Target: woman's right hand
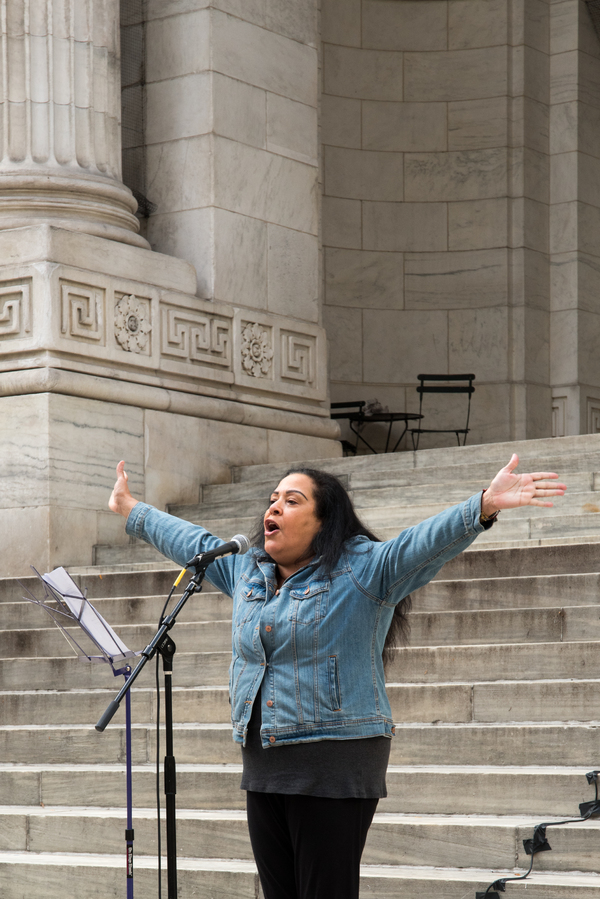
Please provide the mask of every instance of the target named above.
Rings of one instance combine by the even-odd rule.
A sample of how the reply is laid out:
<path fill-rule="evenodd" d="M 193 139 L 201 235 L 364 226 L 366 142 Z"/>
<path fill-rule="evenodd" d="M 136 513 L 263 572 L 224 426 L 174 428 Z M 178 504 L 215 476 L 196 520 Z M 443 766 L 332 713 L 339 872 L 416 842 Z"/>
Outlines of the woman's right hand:
<path fill-rule="evenodd" d="M 117 479 L 112 492 L 108 505 L 111 510 L 127 518 L 131 511 L 138 501 L 134 499 L 129 490 L 128 485 L 128 476 L 124 469 L 125 465 L 125 461 L 120 461 L 117 466 Z"/>

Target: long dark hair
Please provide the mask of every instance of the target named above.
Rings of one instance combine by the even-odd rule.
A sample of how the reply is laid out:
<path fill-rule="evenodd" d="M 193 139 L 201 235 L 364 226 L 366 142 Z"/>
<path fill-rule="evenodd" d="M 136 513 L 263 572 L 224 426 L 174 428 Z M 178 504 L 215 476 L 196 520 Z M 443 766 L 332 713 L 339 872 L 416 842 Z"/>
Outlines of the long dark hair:
<path fill-rule="evenodd" d="M 346 489 L 339 479 L 330 473 L 315 469 L 303 467 L 289 469 L 285 475 L 298 474 L 308 476 L 313 482 L 316 507 L 315 513 L 322 526 L 312 541 L 310 549 L 313 555 L 320 558 L 320 567 L 327 576 L 331 575 L 340 558 L 346 541 L 357 536 L 364 536 L 375 542 L 380 542 L 379 538 L 368 529 L 359 519 Z M 386 638 L 382 655 L 383 661 L 386 667 L 393 657 L 393 649 L 399 645 L 405 645 L 408 641 L 410 626 L 407 616 L 411 608 L 411 597 L 407 596 L 395 606 L 393 617 Z M 263 517 L 257 522 L 252 538 L 252 544 L 264 550 L 264 534 Z M 270 558 L 266 552 L 265 557 Z"/>

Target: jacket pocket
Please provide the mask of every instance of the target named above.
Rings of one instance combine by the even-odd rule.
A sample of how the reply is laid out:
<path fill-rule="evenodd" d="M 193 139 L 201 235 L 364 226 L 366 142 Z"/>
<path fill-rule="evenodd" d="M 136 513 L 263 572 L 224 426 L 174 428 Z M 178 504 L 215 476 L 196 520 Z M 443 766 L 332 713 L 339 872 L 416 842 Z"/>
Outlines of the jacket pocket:
<path fill-rule="evenodd" d="M 257 612 L 260 616 L 261 607 L 256 604 L 264 603 L 266 596 L 266 589 L 264 584 L 259 581 L 249 581 L 242 580 L 242 581 L 236 592 L 234 604 L 234 614 L 233 618 L 234 628 L 242 627 L 247 622 L 253 618 Z"/>
<path fill-rule="evenodd" d="M 312 584 L 290 591 L 290 606 L 288 618 L 300 624 L 310 624 L 325 617 L 327 611 L 329 595 L 329 581 Z"/>
<path fill-rule="evenodd" d="M 328 675 L 331 706 L 333 711 L 340 711 L 342 707 L 338 665 L 337 656 L 333 655 L 328 657 Z"/>

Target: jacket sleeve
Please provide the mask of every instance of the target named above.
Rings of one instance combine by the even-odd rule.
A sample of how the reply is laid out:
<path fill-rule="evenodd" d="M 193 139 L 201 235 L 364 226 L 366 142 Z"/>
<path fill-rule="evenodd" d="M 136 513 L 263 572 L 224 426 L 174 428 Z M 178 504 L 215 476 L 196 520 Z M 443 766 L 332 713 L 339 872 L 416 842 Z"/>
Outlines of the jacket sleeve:
<path fill-rule="evenodd" d="M 223 541 L 216 537 L 200 526 L 160 511 L 145 503 L 139 501 L 129 514 L 126 525 L 127 534 L 143 540 L 182 567 L 198 553 L 207 551 L 220 545 Z M 220 558 L 211 563 L 207 570 L 207 578 L 215 587 L 231 597 L 237 578 L 237 570 L 240 558 L 237 554 Z"/>
<path fill-rule="evenodd" d="M 393 604 L 399 602 L 402 598 L 430 581 L 446 563 L 471 545 L 478 535 L 487 529 L 480 521 L 482 492 L 478 492 L 467 500 L 405 530 L 395 539 L 381 543 L 370 543 L 371 549 L 361 561 L 357 586 L 362 587 L 371 597 Z"/>

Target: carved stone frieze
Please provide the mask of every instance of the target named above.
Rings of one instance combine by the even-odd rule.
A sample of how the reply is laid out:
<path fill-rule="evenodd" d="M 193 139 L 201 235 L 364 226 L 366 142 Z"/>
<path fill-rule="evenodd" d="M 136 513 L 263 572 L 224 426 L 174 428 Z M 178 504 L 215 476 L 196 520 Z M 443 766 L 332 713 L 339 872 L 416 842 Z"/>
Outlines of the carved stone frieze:
<path fill-rule="evenodd" d="M 0 286 L 0 339 L 13 339 L 29 337 L 31 330 L 31 291 L 29 281 L 18 284 L 5 284 Z"/>
<path fill-rule="evenodd" d="M 311 387 L 315 386 L 316 378 L 316 338 L 312 335 L 281 329 L 281 377 L 285 380 L 289 379 L 294 381 L 301 382 Z"/>
<path fill-rule="evenodd" d="M 167 305 L 162 307 L 161 355 L 165 357 L 227 369 L 231 369 L 232 361 L 232 346 L 231 321 L 223 317 L 194 311 L 184 307 Z"/>
<path fill-rule="evenodd" d="M 95 343 L 104 344 L 104 317 L 105 291 L 97 287 L 61 280 L 60 284 L 61 300 L 61 331 L 63 336 L 77 340 L 91 341 Z"/>
<path fill-rule="evenodd" d="M 600 397 L 591 397 L 587 396 L 587 432 L 590 434 L 596 434 L 600 433 Z"/>
<path fill-rule="evenodd" d="M 242 322 L 242 334 L 241 353 L 243 370 L 249 375 L 256 378 L 265 378 L 271 376 L 272 363 L 274 352 L 272 345 L 272 338 L 271 329 L 263 327 L 260 323 Z"/>
<path fill-rule="evenodd" d="M 139 354 L 150 355 L 150 334 L 152 330 L 149 299 L 140 299 L 134 294 L 121 296 L 115 306 L 114 331 L 115 337 L 118 343 L 124 351 Z"/>

